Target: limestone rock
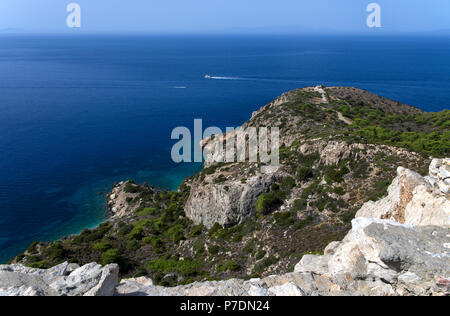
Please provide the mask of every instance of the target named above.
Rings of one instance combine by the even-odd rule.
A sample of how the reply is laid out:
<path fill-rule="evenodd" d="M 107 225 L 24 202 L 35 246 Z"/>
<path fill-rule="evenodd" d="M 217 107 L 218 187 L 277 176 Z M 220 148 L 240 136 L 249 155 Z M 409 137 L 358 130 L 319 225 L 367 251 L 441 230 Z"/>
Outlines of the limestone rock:
<path fill-rule="evenodd" d="M 301 273 L 304 272 L 309 272 L 314 273 L 320 275 L 328 273 L 328 261 L 330 260 L 330 256 L 328 255 L 321 256 L 313 255 L 305 255 L 301 260 L 295 267 L 294 273 L 295 272 Z"/>
<path fill-rule="evenodd" d="M 293 282 L 289 282 L 285 284 L 280 286 L 275 286 L 268 289 L 269 293 L 275 296 L 305 296 L 305 292 L 294 283 Z"/>
<path fill-rule="evenodd" d="M 18 272 L 8 272 L 4 271 L 0 273 L 0 296 L 56 296 L 59 294 L 55 290 L 48 285 L 41 277 L 31 274 L 22 273 Z"/>
<path fill-rule="evenodd" d="M 351 146 L 344 142 L 332 141 L 327 144 L 325 148 L 321 152 L 321 162 L 326 165 L 334 165 L 338 163 L 343 159 L 347 159 L 352 156 L 352 151 Z"/>
<path fill-rule="evenodd" d="M 118 283 L 118 279 L 119 269 L 118 265 L 112 264 L 106 266 L 102 269 L 102 273 L 99 282 L 87 292 L 83 296 L 112 296 L 115 292 L 115 288 Z"/>
<path fill-rule="evenodd" d="M 353 221 L 351 235 L 347 242 L 341 245 L 329 262 L 330 273 L 337 283 L 349 287 L 348 276 L 352 280 L 380 280 L 388 284 L 407 284 L 408 291 L 420 296 L 429 293 L 434 276 L 446 275 L 450 274 L 450 254 L 444 245 L 449 241 L 449 229 L 445 227 L 430 226 L 424 227 L 416 227 L 386 220 L 359 218 Z"/>
<path fill-rule="evenodd" d="M 341 242 L 333 241 L 335 242 L 332 242 L 325 248 L 324 253 L 326 255 L 334 255 L 335 253 L 335 252 L 341 244 Z"/>
<path fill-rule="evenodd" d="M 216 222 L 224 226 L 237 224 L 254 214 L 256 201 L 261 194 L 269 191 L 271 185 L 276 179 L 275 174 L 264 174 L 260 173 L 247 179 L 244 184 L 240 180 L 228 181 L 223 184 L 198 184 L 193 187 L 185 207 L 186 216 L 192 220 L 196 224 L 203 223 L 207 228 L 211 228 Z"/>
<path fill-rule="evenodd" d="M 107 196 L 107 201 L 108 207 L 111 213 L 111 218 L 119 218 L 123 217 L 132 212 L 137 208 L 137 203 L 133 204 L 128 203 L 128 199 L 134 199 L 139 195 L 135 193 L 129 193 L 125 192 L 125 188 L 129 182 L 120 182 L 114 186 L 113 190 L 109 196 Z"/>
<path fill-rule="evenodd" d="M 437 159 L 433 160 L 430 166 L 429 182 L 441 192 L 444 194 L 450 194 L 450 161 L 449 157 L 444 159 Z"/>
<path fill-rule="evenodd" d="M 388 196 L 376 202 L 368 202 L 357 212 L 356 217 L 365 217 L 383 219 L 391 219 L 401 223 L 416 225 L 437 225 L 439 226 L 450 225 L 450 202 L 448 194 L 448 188 L 442 188 L 439 185 L 443 180 L 442 176 L 446 176 L 448 159 L 441 160 L 436 158 L 431 164 L 430 169 L 430 175 L 427 177 L 423 177 L 412 171 L 400 167 L 397 172 L 397 176 L 391 185 L 388 190 Z"/>
<path fill-rule="evenodd" d="M 104 296 L 110 296 L 114 294 L 115 287 L 118 282 L 118 274 L 119 270 L 117 265 L 109 265 L 104 267 L 94 263 L 81 267 L 67 262 L 49 269 L 43 270 L 30 268 L 19 265 L 6 265 L 0 266 L 0 295 L 3 296 Z"/>
<path fill-rule="evenodd" d="M 81 296 L 85 295 L 90 296 L 104 296 L 113 295 L 115 287 L 118 281 L 118 274 L 119 270 L 117 265 L 108 265 L 103 268 L 101 265 L 94 263 L 90 263 L 72 272 L 69 276 L 61 278 L 50 284 L 51 287 L 58 291 L 59 294 L 63 296 Z"/>

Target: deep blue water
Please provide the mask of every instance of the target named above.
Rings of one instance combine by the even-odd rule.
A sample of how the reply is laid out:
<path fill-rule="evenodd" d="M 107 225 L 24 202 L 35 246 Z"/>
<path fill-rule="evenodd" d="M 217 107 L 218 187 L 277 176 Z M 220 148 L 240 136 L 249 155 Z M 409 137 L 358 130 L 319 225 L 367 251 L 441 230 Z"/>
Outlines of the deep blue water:
<path fill-rule="evenodd" d="M 238 126 L 247 120 L 253 111 L 288 90 L 317 84 L 355 86 L 431 111 L 449 108 L 450 100 L 450 38 L 412 38 L 314 37 L 201 37 L 99 36 L 77 37 L 37 36 L 0 36 L 0 263 L 23 251 L 33 240 L 52 240 L 87 227 L 94 227 L 105 218 L 105 206 L 101 192 L 107 192 L 115 181 L 131 178 L 171 189 L 176 188 L 184 177 L 199 170 L 199 165 L 175 165 L 170 162 L 171 130 L 178 126 L 192 126 L 194 118 L 203 118 L 205 126 Z M 228 78 L 228 80 L 205 80 L 204 74 Z"/>

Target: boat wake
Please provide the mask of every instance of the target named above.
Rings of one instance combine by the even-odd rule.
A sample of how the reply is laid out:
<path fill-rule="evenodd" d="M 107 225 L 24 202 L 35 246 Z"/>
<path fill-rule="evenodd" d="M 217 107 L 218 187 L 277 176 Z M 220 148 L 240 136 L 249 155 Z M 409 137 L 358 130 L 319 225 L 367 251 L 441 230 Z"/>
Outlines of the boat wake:
<path fill-rule="evenodd" d="M 299 80 L 280 79 L 272 78 L 261 78 L 241 77 L 237 77 L 221 76 L 217 76 L 205 75 L 204 79 L 215 80 L 232 80 L 247 81 L 251 81 L 272 82 L 276 82 L 297 83 L 305 83 L 309 81 Z"/>
<path fill-rule="evenodd" d="M 246 80 L 245 78 L 235 77 L 224 77 L 216 76 L 212 76 L 208 79 L 221 80 Z"/>

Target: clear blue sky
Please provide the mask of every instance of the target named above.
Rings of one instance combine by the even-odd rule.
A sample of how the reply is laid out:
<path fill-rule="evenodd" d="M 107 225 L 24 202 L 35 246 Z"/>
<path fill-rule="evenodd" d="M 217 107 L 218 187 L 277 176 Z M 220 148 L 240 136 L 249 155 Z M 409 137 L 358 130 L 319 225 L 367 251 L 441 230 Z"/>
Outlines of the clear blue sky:
<path fill-rule="evenodd" d="M 385 33 L 424 32 L 450 30 L 450 0 L 280 0 L 74 0 L 0 0 L 0 32 L 69 32 L 150 33 L 234 33 L 238 32 L 265 33 L 291 32 L 296 33 L 332 33 L 367 32 L 366 19 L 368 14 L 365 9 L 368 3 L 377 2 L 382 6 L 382 29 L 376 31 Z M 80 3 L 82 10 L 82 28 L 76 31 L 67 29 L 65 22 L 67 17 L 66 6 L 72 2 Z"/>

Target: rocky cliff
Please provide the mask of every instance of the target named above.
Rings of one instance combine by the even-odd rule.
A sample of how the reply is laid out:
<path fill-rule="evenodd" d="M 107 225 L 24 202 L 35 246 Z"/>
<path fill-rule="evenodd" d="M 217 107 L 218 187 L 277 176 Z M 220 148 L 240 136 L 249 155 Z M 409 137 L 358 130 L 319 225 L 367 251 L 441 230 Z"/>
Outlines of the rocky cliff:
<path fill-rule="evenodd" d="M 190 186 L 191 191 L 185 207 L 186 215 L 197 224 L 202 223 L 209 229 L 216 223 L 225 226 L 238 224 L 255 214 L 257 201 L 261 194 L 269 192 L 272 185 L 290 177 L 297 180 L 294 186 L 303 187 L 313 178 L 323 185 L 327 183 L 336 188 L 339 183 L 343 183 L 348 194 L 355 195 L 360 198 L 348 199 L 355 207 L 360 207 L 365 200 L 366 192 L 375 189 L 382 192 L 381 183 L 383 178 L 392 178 L 395 164 L 400 161 L 408 167 L 417 171 L 427 164 L 426 158 L 416 153 L 421 150 L 411 150 L 412 144 L 394 140 L 411 131 L 423 132 L 430 128 L 410 117 L 423 116 L 420 110 L 358 89 L 337 87 L 329 88 L 319 86 L 288 92 L 252 114 L 252 118 L 237 130 L 203 140 L 202 145 L 210 155 L 206 157 L 205 169 L 199 176 L 188 180 L 186 184 Z M 219 146 L 227 147 L 229 142 L 233 142 L 233 147 L 238 134 L 250 127 L 275 127 L 280 127 L 281 159 L 281 167 L 268 173 L 260 172 L 265 163 L 223 163 L 225 154 Z M 274 207 L 275 211 L 290 208 L 292 202 L 298 199 L 302 200 L 300 190 L 289 192 L 284 204 Z M 353 175 L 343 179 L 338 174 L 350 170 L 361 170 L 365 175 Z M 376 161 L 381 159 L 385 161 L 381 165 Z M 448 152 L 448 145 L 443 145 L 446 149 L 440 148 Z M 375 129 L 365 129 L 372 125 Z M 345 208 L 339 207 L 342 213 Z M 398 131 L 391 135 L 392 130 Z M 333 167 L 340 170 L 332 171 Z"/>
<path fill-rule="evenodd" d="M 389 196 L 375 203 L 371 202 L 365 204 L 357 214 L 357 218 L 352 221 L 352 229 L 342 241 L 329 244 L 322 255 L 305 255 L 295 268 L 293 273 L 245 281 L 236 279 L 218 282 L 195 283 L 187 286 L 172 288 L 157 287 L 144 280 L 124 280 L 117 288 L 117 295 L 133 295 L 139 293 L 143 295 L 290 295 L 298 296 L 309 295 L 450 295 L 450 205 L 449 184 L 450 158 L 432 161 L 429 176 L 423 177 L 409 170 L 399 167 L 397 176 L 389 188 Z"/>
<path fill-rule="evenodd" d="M 237 279 L 214 282 L 196 282 L 188 285 L 169 288 L 158 286 L 148 277 L 142 277 L 122 280 L 118 285 L 118 265 L 108 265 L 103 268 L 94 263 L 82 267 L 66 263 L 47 270 L 30 269 L 20 265 L 0 266 L 0 295 L 105 295 L 132 296 L 154 296 L 163 295 L 172 296 L 187 295 L 204 296 L 227 295 L 252 296 L 354 295 L 450 295 L 450 205 L 449 184 L 450 159 L 436 159 L 431 162 L 429 175 L 425 177 L 404 168 L 398 168 L 397 176 L 389 188 L 389 195 L 376 203 L 370 202 L 363 205 L 352 222 L 352 228 L 342 241 L 332 242 L 326 247 L 323 255 L 304 255 L 292 273 L 250 279 L 246 281 Z"/>

